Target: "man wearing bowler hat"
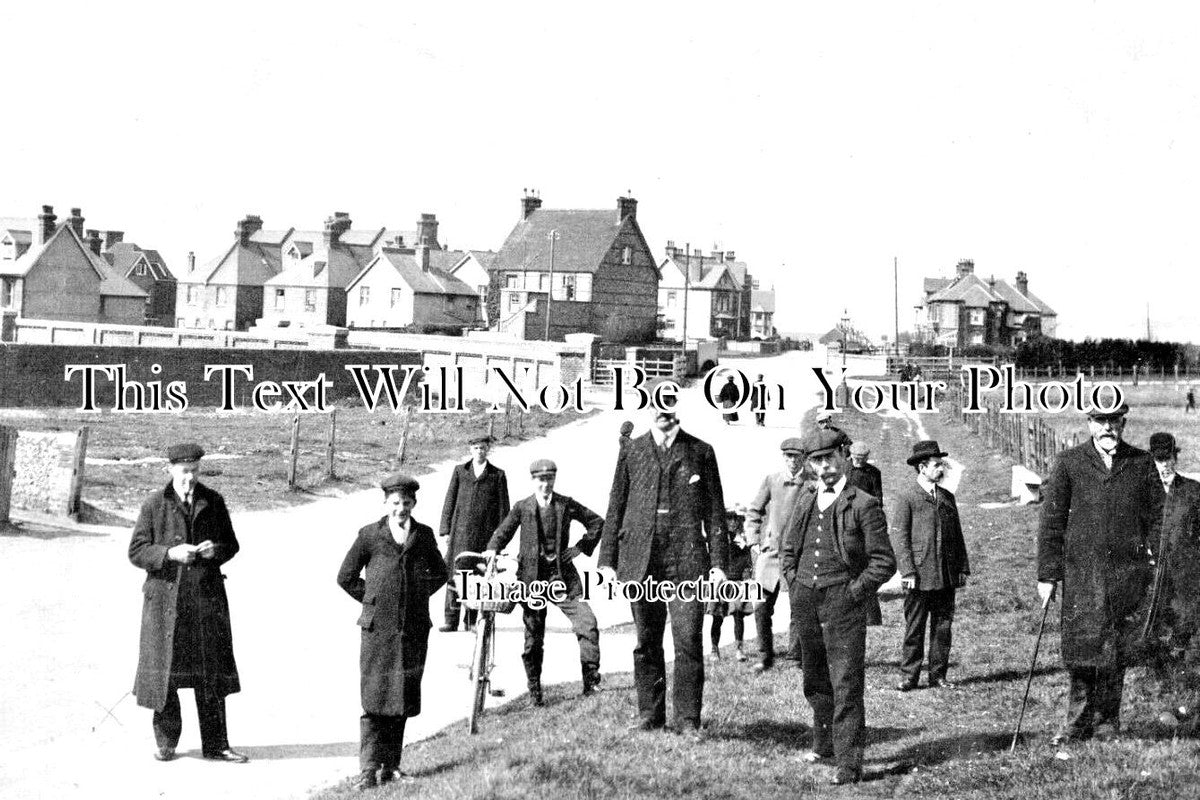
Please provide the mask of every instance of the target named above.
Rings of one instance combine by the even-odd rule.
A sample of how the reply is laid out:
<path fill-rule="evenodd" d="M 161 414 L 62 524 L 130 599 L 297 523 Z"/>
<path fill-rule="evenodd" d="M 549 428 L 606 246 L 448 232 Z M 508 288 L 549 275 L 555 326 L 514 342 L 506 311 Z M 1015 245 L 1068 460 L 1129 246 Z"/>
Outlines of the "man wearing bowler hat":
<path fill-rule="evenodd" d="M 452 574 L 455 557 L 464 551 L 477 552 L 484 550 L 491 535 L 510 510 L 508 486 L 504 471 L 491 464 L 488 457 L 493 439 L 488 435 L 479 435 L 469 440 L 471 459 L 454 469 L 444 502 L 440 527 L 440 537 L 446 544 L 446 565 Z M 462 608 L 454 582 L 450 581 L 446 588 L 445 599 L 445 621 L 438 631 L 445 632 L 458 630 L 461 608 L 464 612 L 464 624 L 468 630 L 473 628 L 477 614 L 474 610 Z"/>
<path fill-rule="evenodd" d="M 813 749 L 803 757 L 810 763 L 834 758 L 837 768 L 831 782 L 840 785 L 861 780 L 866 727 L 864 699 L 866 627 L 869 600 L 895 570 L 895 561 L 887 534 L 887 520 L 878 499 L 846 483 L 846 458 L 840 434 L 822 429 L 804 438 L 802 446 L 815 481 L 802 489 L 784 529 L 781 572 L 789 587 L 793 615 L 798 621 L 801 640 L 804 693 L 813 710 Z"/>
<path fill-rule="evenodd" d="M 146 572 L 138 667 L 133 691 L 139 705 L 154 709 L 153 726 L 157 748 L 154 757 L 160 761 L 173 760 L 182 729 L 178 688 L 193 688 L 198 712 L 203 758 L 241 764 L 249 759 L 230 748 L 227 735 L 225 696 L 241 690 L 233 652 L 229 608 L 220 566 L 235 556 L 239 547 L 223 497 L 198 481 L 200 461 L 205 452 L 198 444 L 175 444 L 167 450 L 169 482 L 144 502 L 133 531 L 128 552 L 131 563 Z"/>
<path fill-rule="evenodd" d="M 801 439 L 794 437 L 784 439 L 780 446 L 785 469 L 767 475 L 746 511 L 746 538 L 755 557 L 755 578 L 763 587 L 764 601 L 756 607 L 754 613 L 759 642 L 760 661 L 754 666 L 755 671 L 766 671 L 773 667 L 775 659 L 772 623 L 773 610 L 784 585 L 780 579 L 780 556 L 784 526 L 805 481 L 803 474 L 804 456 Z M 798 634 L 794 617 L 789 632 L 789 659 L 799 662 L 800 654 Z"/>
<path fill-rule="evenodd" d="M 600 540 L 604 519 L 573 499 L 554 491 L 557 474 L 557 465 L 549 459 L 538 459 L 531 464 L 530 472 L 534 485 L 534 494 L 516 503 L 492 536 L 485 555 L 490 557 L 505 547 L 519 528 L 521 532 L 519 544 L 517 579 L 524 583 L 557 581 L 565 586 L 566 599 L 555 603 L 571 623 L 579 645 L 583 694 L 592 695 L 600 681 L 599 663 L 600 659 L 598 623 L 588 603 L 582 599 L 582 584 L 572 560 L 581 552 L 590 556 Z M 531 700 L 536 707 L 544 705 L 541 681 L 547 608 L 534 609 L 526 604 L 523 608 L 525 635 L 523 658 Z M 586 533 L 575 546 L 568 545 L 571 522 L 578 522 L 586 527 Z"/>
<path fill-rule="evenodd" d="M 1157 479 L 1151 455 L 1121 440 L 1129 407 L 1123 403 L 1111 412 L 1093 408 L 1088 414 L 1089 441 L 1060 453 L 1046 483 L 1038 539 L 1038 593 L 1044 604 L 1053 599 L 1060 582 L 1062 586 L 1061 629 L 1062 657 L 1070 676 L 1065 726 L 1054 739 L 1054 745 L 1093 738 L 1110 740 L 1118 735 L 1124 675 L 1139 628 L 1140 612 L 1153 571 L 1151 548 L 1157 544 L 1160 527 L 1161 502 L 1153 484 Z"/>
<path fill-rule="evenodd" d="M 899 493 L 893 508 L 891 540 L 905 592 L 904 611 L 906 624 L 901 661 L 902 678 L 896 688 L 904 693 L 917 687 L 924 654 L 927 623 L 929 631 L 928 686 L 955 688 L 946 678 L 950 653 L 956 589 L 965 586 L 970 569 L 954 495 L 940 485 L 945 475 L 944 453 L 934 440 L 916 442 L 906 462 L 916 470 L 916 479 Z"/>
<path fill-rule="evenodd" d="M 677 583 L 708 578 L 715 582 L 724 582 L 728 551 L 723 492 L 715 454 L 710 445 L 680 429 L 675 412 L 656 409 L 651 430 L 633 440 L 616 465 L 597 564 L 605 578 L 637 583 L 646 578 Z M 704 604 L 695 601 L 642 599 L 630 602 L 638 640 L 633 654 L 639 718 L 632 729 L 643 731 L 662 729 L 666 723 L 666 667 L 662 642 L 669 611 L 674 645 L 674 705 L 677 730 L 697 740 L 700 736 L 704 676 L 702 644 Z"/>
<path fill-rule="evenodd" d="M 362 605 L 358 621 L 361 630 L 360 653 L 360 696 L 363 713 L 360 719 L 360 774 L 355 788 L 365 790 L 398 778 L 407 718 L 418 715 L 421 710 L 421 687 L 430 628 L 429 599 L 447 580 L 448 572 L 431 529 L 412 518 L 411 511 L 417 500 L 418 482 L 410 476 L 394 472 L 379 483 L 384 497 L 384 516 L 360 529 L 337 574 L 337 584 Z"/>

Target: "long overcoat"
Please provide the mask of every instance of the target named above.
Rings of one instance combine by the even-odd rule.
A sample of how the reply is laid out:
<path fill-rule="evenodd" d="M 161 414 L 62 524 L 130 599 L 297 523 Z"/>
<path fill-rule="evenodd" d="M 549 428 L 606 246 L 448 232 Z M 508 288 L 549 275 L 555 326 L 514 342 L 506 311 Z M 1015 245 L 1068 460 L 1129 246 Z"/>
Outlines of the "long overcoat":
<path fill-rule="evenodd" d="M 956 576 L 970 574 L 969 561 L 954 495 L 940 485 L 936 487 L 936 499 L 914 480 L 897 493 L 892 508 L 890 537 L 901 577 L 916 576 L 918 591 L 952 588 Z"/>
<path fill-rule="evenodd" d="M 577 551 L 590 556 L 599 542 L 603 521 L 601 517 L 571 497 L 555 493 L 552 497 L 551 508 L 555 515 L 558 534 L 555 551 L 561 556 L 555 561 L 569 587 L 578 583 L 578 575 L 572 561 Z M 539 509 L 536 498 L 532 495 L 517 502 L 495 532 L 486 548 L 496 552 L 501 552 L 520 528 L 517 579 L 527 584 L 538 579 L 541 554 L 538 523 Z M 576 545 L 569 546 L 571 521 L 576 521 L 585 526 L 586 532 Z"/>
<path fill-rule="evenodd" d="M 1156 553 L 1155 572 L 1149 599 L 1145 629 L 1147 638 L 1168 650 L 1193 644 L 1200 627 L 1200 546 L 1200 482 L 1176 474 L 1169 495 L 1161 487 L 1161 482 L 1156 482 L 1156 491 L 1162 502 L 1162 529 Z"/>
<path fill-rule="evenodd" d="M 615 471 L 601 540 L 598 567 L 614 567 L 619 581 L 634 582 L 642 580 L 648 572 L 655 527 L 666 528 L 667 551 L 662 555 L 664 562 L 672 566 L 678 580 L 704 577 L 712 567 L 728 569 L 728 549 L 723 492 L 715 453 L 710 445 L 681 429 L 666 454 L 662 454 L 649 432 L 634 439 L 618 461 Z"/>
<path fill-rule="evenodd" d="M 175 684 L 195 686 L 221 697 L 240 691 L 239 677 L 233 653 L 229 606 L 220 567 L 240 550 L 222 495 L 198 482 L 193 489 L 193 509 L 190 523 L 182 503 L 169 482 L 165 489 L 152 495 L 143 505 L 133 531 L 128 552 L 131 563 L 146 571 L 138 666 L 133 691 L 139 705 L 161 711 L 167 701 L 177 643 L 191 651 L 181 654 L 197 674 Z M 179 544 L 197 544 L 210 539 L 214 544 L 213 558 L 199 558 L 187 566 L 166 559 L 168 549 Z M 180 588 L 185 582 L 195 596 L 195 610 L 181 608 Z M 179 614 L 184 613 L 184 621 L 176 625 Z"/>
<path fill-rule="evenodd" d="M 360 671 L 361 704 L 366 713 L 395 716 L 417 716 L 421 709 L 421 685 L 430 628 L 429 599 L 447 580 L 448 572 L 430 527 L 413 520 L 403 547 L 395 542 L 385 517 L 360 529 L 338 572 L 337 582 L 349 595 L 362 604 L 358 624 L 361 628 Z"/>
<path fill-rule="evenodd" d="M 1130 648 L 1140 637 L 1146 595 L 1151 575 L 1151 547 L 1157 544 L 1161 521 L 1161 502 L 1152 485 L 1158 478 L 1151 455 L 1124 442 L 1118 443 L 1110 472 L 1091 440 L 1060 453 L 1045 487 L 1038 542 L 1038 581 L 1062 581 L 1061 627 L 1062 657 L 1066 666 L 1114 668 L 1127 663 Z"/>
<path fill-rule="evenodd" d="M 469 461 L 454 468 L 443 507 L 439 532 L 441 536 L 450 538 L 445 563 L 452 569 L 455 556 L 464 551 L 480 552 L 484 550 L 492 534 L 511 509 L 505 472 L 489 462 L 477 479 L 471 461 Z"/>

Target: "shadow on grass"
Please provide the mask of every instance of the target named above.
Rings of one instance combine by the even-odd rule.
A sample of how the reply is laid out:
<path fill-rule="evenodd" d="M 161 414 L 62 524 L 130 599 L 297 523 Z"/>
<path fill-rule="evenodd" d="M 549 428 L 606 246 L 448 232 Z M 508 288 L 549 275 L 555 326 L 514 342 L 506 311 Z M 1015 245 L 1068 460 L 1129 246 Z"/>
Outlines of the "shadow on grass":
<path fill-rule="evenodd" d="M 1012 738 L 1011 732 L 998 732 L 996 733 L 966 733 L 962 735 L 918 742 L 890 756 L 886 761 L 893 766 L 887 771 L 894 772 L 918 765 L 927 766 L 939 764 L 958 758 L 970 757 L 977 754 L 1002 752 L 1008 749 Z"/>
<path fill-rule="evenodd" d="M 7 523 L 0 523 L 0 537 L 22 538 L 42 540 L 50 540 L 64 538 L 102 538 L 109 537 L 110 533 L 77 530 L 57 527 L 53 525 L 34 522 L 11 522 Z"/>
<path fill-rule="evenodd" d="M 245 746 L 236 748 L 252 760 L 273 760 L 342 757 L 356 757 L 359 751 L 359 742 L 343 742 L 341 743 L 292 744 L 260 746 Z M 202 757 L 199 750 L 187 752 L 188 756 Z"/>
<path fill-rule="evenodd" d="M 965 676 L 955 682 L 961 687 L 976 684 L 999 683 L 1004 682 L 1025 681 L 1029 675 L 1028 670 L 1020 670 L 1010 669 L 984 675 L 973 675 Z M 1048 665 L 1035 668 L 1034 677 L 1041 677 L 1061 673 L 1065 670 L 1061 665 L 1055 666 Z"/>

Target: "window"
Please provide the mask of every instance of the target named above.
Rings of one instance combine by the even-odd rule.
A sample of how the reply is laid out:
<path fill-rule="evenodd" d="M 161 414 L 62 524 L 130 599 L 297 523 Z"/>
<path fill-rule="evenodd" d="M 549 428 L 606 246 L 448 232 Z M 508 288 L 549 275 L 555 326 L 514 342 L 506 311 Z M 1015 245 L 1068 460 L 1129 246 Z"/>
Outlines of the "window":
<path fill-rule="evenodd" d="M 538 291 L 545 292 L 549 291 L 550 281 L 549 273 L 538 273 Z"/>
<path fill-rule="evenodd" d="M 225 320 L 224 327 L 225 330 L 233 330 L 233 320 Z"/>
<path fill-rule="evenodd" d="M 316 311 L 316 289 L 305 289 L 305 311 Z"/>
<path fill-rule="evenodd" d="M 191 327 L 198 329 L 201 327 L 201 321 L 199 318 L 195 318 L 193 322 L 194 322 L 193 326 Z"/>
<path fill-rule="evenodd" d="M 677 293 L 673 291 L 667 292 L 666 305 L 668 308 L 672 308 L 676 307 L 677 297 Z"/>
<path fill-rule="evenodd" d="M 3 277 L 0 281 L 0 307 L 10 308 L 13 304 L 16 278 L 11 277 Z"/>
<path fill-rule="evenodd" d="M 285 289 L 279 288 L 274 290 L 274 308 L 277 310 L 281 310 L 285 308 Z"/>
<path fill-rule="evenodd" d="M 506 273 L 505 278 L 505 288 L 521 288 L 519 283 L 521 276 L 517 273 Z"/>
<path fill-rule="evenodd" d="M 390 304 L 393 309 L 400 304 L 402 290 L 399 288 L 391 288 Z"/>
<path fill-rule="evenodd" d="M 186 287 L 186 303 L 190 305 L 194 303 L 194 286 L 189 283 Z"/>
<path fill-rule="evenodd" d="M 970 325 L 981 325 L 985 324 L 985 309 L 970 309 Z"/>
<path fill-rule="evenodd" d="M 176 323 L 175 327 L 179 328 L 183 328 L 186 324 L 186 320 L 181 317 L 176 318 Z"/>
<path fill-rule="evenodd" d="M 449 311 L 455 310 L 456 306 L 456 297 L 452 295 L 446 295 L 445 300 L 445 308 Z"/>
<path fill-rule="evenodd" d="M 984 337 L 982 333 L 974 333 L 971 338 L 971 344 L 984 344 Z"/>
<path fill-rule="evenodd" d="M 215 293 L 215 304 L 218 306 L 222 306 L 226 305 L 227 295 L 227 287 L 221 286 L 217 286 Z"/>
<path fill-rule="evenodd" d="M 369 303 L 370 295 L 369 287 L 365 286 L 361 286 L 359 292 L 359 306 L 365 306 Z"/>
<path fill-rule="evenodd" d="M 511 292 L 509 295 L 509 311 L 515 311 L 521 308 L 522 304 L 522 299 L 520 293 L 516 292 Z"/>
<path fill-rule="evenodd" d="M 624 265 L 632 265 L 632 247 L 627 245 L 623 247 L 622 251 L 621 262 Z"/>
<path fill-rule="evenodd" d="M 16 249 L 14 241 L 9 237 L 6 236 L 4 240 L 0 241 L 0 257 L 4 260 L 14 260 L 16 256 Z"/>
<path fill-rule="evenodd" d="M 134 273 L 138 276 L 146 276 L 146 266 L 144 262 L 139 262 Z"/>
<path fill-rule="evenodd" d="M 564 274 L 562 280 L 562 291 L 563 299 L 568 300 L 575 300 L 575 294 L 576 276 L 572 274 Z"/>

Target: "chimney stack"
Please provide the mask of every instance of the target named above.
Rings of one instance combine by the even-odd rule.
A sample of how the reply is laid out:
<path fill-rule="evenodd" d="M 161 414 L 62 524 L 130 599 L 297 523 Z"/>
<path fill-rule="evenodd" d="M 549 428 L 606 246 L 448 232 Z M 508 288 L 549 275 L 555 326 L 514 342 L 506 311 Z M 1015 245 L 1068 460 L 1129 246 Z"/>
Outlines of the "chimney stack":
<path fill-rule="evenodd" d="M 103 241 L 98 230 L 88 229 L 85 243 L 97 257 L 101 254 Z"/>
<path fill-rule="evenodd" d="M 189 251 L 187 257 L 188 273 L 192 273 L 195 269 L 195 256 L 194 251 Z"/>
<path fill-rule="evenodd" d="M 338 243 L 342 235 L 351 228 L 352 224 L 350 216 L 347 212 L 334 212 L 333 215 L 325 220 L 324 237 L 325 245 L 328 247 Z"/>
<path fill-rule="evenodd" d="M 248 245 L 251 237 L 254 233 L 262 229 L 264 223 L 259 215 L 246 215 L 243 219 L 238 222 L 235 231 L 235 235 L 242 246 Z"/>
<path fill-rule="evenodd" d="M 626 217 L 636 219 L 637 200 L 631 197 L 618 197 L 618 204 L 619 218 L 623 221 Z"/>
<path fill-rule="evenodd" d="M 419 243 L 423 243 L 434 249 L 440 249 L 438 242 L 438 222 L 435 214 L 429 213 L 422 213 L 417 222 L 417 234 Z"/>
<path fill-rule="evenodd" d="M 735 255 L 735 251 L 731 250 L 724 251 L 724 262 L 732 262 L 736 260 Z"/>
<path fill-rule="evenodd" d="M 960 278 L 969 274 L 973 274 L 974 270 L 974 264 L 973 260 L 968 259 L 964 259 L 959 261 L 956 267 L 956 276 Z"/>
<path fill-rule="evenodd" d="M 123 241 L 123 231 L 105 231 L 103 249 L 106 251 L 110 250 L 114 245 Z"/>
<path fill-rule="evenodd" d="M 1028 295 L 1028 281 L 1026 273 L 1022 271 L 1017 272 L 1015 281 L 1017 290 L 1021 295 L 1026 296 Z"/>
<path fill-rule="evenodd" d="M 527 192 L 522 200 L 523 215 L 522 219 L 527 219 L 532 213 L 541 207 L 542 201 L 540 197 L 535 196 L 531 193 Z"/>
<path fill-rule="evenodd" d="M 416 245 L 415 251 L 415 255 L 422 271 L 426 273 L 430 272 L 430 247 L 423 243 Z"/>
<path fill-rule="evenodd" d="M 81 241 L 85 236 L 84 226 L 84 219 L 80 208 L 71 208 L 71 215 L 68 219 L 67 222 L 72 228 Z"/>
<path fill-rule="evenodd" d="M 34 245 L 41 245 L 46 243 L 53 235 L 56 229 L 56 222 L 57 218 L 53 211 L 53 207 L 49 205 L 42 205 L 42 212 L 38 218 L 39 223 L 34 233 Z"/>

